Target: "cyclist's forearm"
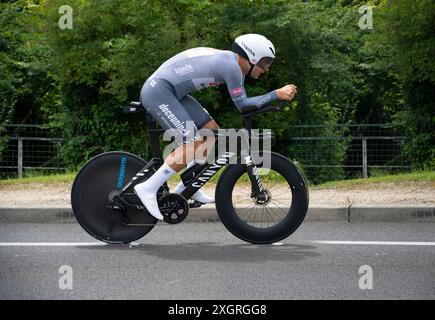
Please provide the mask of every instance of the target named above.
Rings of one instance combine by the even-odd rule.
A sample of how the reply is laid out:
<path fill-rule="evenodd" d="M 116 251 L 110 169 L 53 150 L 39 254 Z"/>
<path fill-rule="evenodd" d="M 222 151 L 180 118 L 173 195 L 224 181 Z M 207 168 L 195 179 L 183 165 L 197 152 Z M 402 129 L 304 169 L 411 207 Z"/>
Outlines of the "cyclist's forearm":
<path fill-rule="evenodd" d="M 270 92 L 264 95 L 252 97 L 247 98 L 245 94 L 244 98 L 243 96 L 238 99 L 233 99 L 234 102 L 236 106 L 239 110 L 240 112 L 244 113 L 248 112 L 252 110 L 259 109 L 264 106 L 276 100 L 278 100 L 278 97 L 275 90 Z"/>

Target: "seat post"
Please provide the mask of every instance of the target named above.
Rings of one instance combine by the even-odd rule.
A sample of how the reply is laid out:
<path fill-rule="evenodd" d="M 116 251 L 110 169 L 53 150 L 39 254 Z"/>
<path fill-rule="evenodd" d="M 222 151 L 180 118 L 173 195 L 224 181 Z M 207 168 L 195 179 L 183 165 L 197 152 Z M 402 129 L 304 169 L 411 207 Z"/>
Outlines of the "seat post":
<path fill-rule="evenodd" d="M 163 156 L 163 152 L 160 146 L 159 140 L 160 134 L 156 127 L 154 123 L 154 120 L 152 115 L 148 113 L 146 113 L 146 119 L 151 148 L 153 155 L 153 157 L 158 158 L 162 158 Z"/>
<path fill-rule="evenodd" d="M 244 128 L 248 130 L 249 134 L 251 132 L 252 128 L 252 117 L 248 116 L 246 118 L 245 116 L 243 120 L 244 124 Z"/>

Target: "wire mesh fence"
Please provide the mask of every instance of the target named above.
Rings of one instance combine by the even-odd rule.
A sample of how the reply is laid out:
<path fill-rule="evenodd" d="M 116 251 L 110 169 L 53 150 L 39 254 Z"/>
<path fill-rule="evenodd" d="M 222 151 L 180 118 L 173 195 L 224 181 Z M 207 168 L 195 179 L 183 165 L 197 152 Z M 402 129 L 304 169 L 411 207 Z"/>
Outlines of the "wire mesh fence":
<path fill-rule="evenodd" d="M 324 181 L 348 178 L 365 178 L 372 176 L 410 170 L 410 165 L 405 156 L 404 149 L 407 138 L 388 125 L 380 124 L 372 124 L 368 125 L 300 125 L 291 127 L 291 156 L 297 160 L 312 178 L 311 181 Z"/>
<path fill-rule="evenodd" d="M 23 177 L 23 175 L 29 175 L 33 173 L 62 172 L 66 170 L 65 165 L 60 156 L 60 149 L 64 140 L 60 135 L 57 129 L 52 127 L 39 125 L 6 125 L 0 137 L 0 178 L 11 177 Z"/>
<path fill-rule="evenodd" d="M 404 146 L 408 138 L 387 125 L 379 124 L 371 125 L 300 125 L 290 127 L 289 147 L 285 153 L 300 164 L 309 180 L 314 183 L 342 179 L 364 177 L 409 170 L 410 166 L 404 154 Z M 60 149 L 65 140 L 61 136 L 56 128 L 39 125 L 8 125 L 0 135 L 0 177 L 20 177 L 31 174 L 35 171 L 40 172 L 60 172 L 65 171 L 65 164 L 60 155 Z"/>

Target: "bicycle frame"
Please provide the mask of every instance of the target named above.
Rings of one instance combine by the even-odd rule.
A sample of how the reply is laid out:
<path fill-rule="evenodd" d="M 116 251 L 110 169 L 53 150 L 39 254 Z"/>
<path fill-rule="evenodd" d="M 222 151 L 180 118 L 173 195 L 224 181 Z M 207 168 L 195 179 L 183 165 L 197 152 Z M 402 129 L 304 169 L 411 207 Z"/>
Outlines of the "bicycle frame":
<path fill-rule="evenodd" d="M 211 163 L 196 167 L 194 166 L 187 170 L 181 175 L 183 182 L 187 186 L 181 194 L 187 199 L 188 199 L 201 188 L 223 167 L 231 163 L 244 164 L 252 185 L 252 196 L 262 199 L 265 198 L 264 190 L 260 176 L 255 165 L 251 159 L 251 147 L 250 149 L 251 132 L 248 128 L 248 136 L 243 137 L 248 146 L 247 155 L 243 157 L 243 162 L 241 161 L 240 152 L 229 151 L 227 147 L 216 156 L 216 160 Z M 216 139 L 215 146 L 216 146 L 218 140 L 221 135 L 218 130 L 212 130 Z M 194 177 L 189 179 L 189 177 L 193 171 L 197 171 L 194 175 Z"/>
<path fill-rule="evenodd" d="M 188 199 L 201 188 L 223 167 L 229 164 L 235 156 L 237 161 L 240 161 L 239 153 L 231 152 L 227 148 L 216 156 L 216 160 L 210 163 L 194 166 L 185 171 L 182 175 L 183 182 L 185 182 L 184 177 L 187 177 L 195 171 L 193 178 L 188 179 L 186 187 L 181 194 L 184 198 Z M 162 155 L 162 151 L 159 144 L 159 139 L 160 133 L 164 132 L 164 129 L 157 129 L 154 123 L 154 119 L 150 114 L 145 112 L 151 146 L 154 157 L 119 191 L 112 193 L 110 201 L 119 200 L 125 205 L 143 208 L 143 205 L 131 204 L 123 198 L 129 188 L 141 182 L 150 169 L 159 167 L 163 164 Z M 248 152 L 244 159 L 247 173 L 252 185 L 252 196 L 263 202 L 267 197 L 257 169 L 251 158 L 251 149 L 250 144 L 252 136 L 252 119 L 254 115 L 270 111 L 279 111 L 281 107 L 271 106 L 244 115 L 244 127 L 249 135 L 245 137 L 248 147 Z M 144 112 L 145 110 L 140 104 L 132 103 L 130 107 L 125 107 L 124 112 L 129 113 Z M 215 147 L 217 143 L 220 135 L 219 130 L 212 130 L 215 138 Z M 166 182 L 163 189 L 169 190 Z"/>
<path fill-rule="evenodd" d="M 200 172 L 195 174 L 193 178 L 189 179 L 186 187 L 181 194 L 184 198 L 188 199 L 201 188 L 223 167 L 229 164 L 234 157 L 237 157 L 237 153 L 225 150 L 219 154 L 214 162 L 201 165 L 194 166 L 185 171 L 182 175 L 182 179 L 191 175 L 193 171 Z M 113 194 L 112 199 L 120 200 L 125 205 L 138 207 L 136 206 L 138 205 L 127 202 L 123 197 L 127 192 L 128 189 L 141 182 L 143 178 L 149 171 L 152 167 L 156 167 L 162 164 L 163 160 L 160 158 L 155 157 L 150 160 L 120 191 Z M 265 197 L 261 179 L 254 164 L 249 158 L 249 162 L 245 162 L 247 172 L 251 181 L 253 194 L 251 195 L 261 199 Z M 167 183 L 164 187 L 168 191 Z"/>

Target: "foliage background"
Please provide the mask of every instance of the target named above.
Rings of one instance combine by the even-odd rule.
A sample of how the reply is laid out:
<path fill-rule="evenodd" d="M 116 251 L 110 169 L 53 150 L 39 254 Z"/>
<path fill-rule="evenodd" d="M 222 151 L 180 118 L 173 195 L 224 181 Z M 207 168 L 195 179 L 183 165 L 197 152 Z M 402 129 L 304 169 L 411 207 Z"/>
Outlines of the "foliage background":
<path fill-rule="evenodd" d="M 291 125 L 308 124 L 387 123 L 410 138 L 406 147 L 406 156 L 415 168 L 435 168 L 435 65 L 433 57 L 435 52 L 435 1 L 375 0 L 362 2 L 349 0 L 305 1 L 294 0 L 234 1 L 152 0 L 145 1 L 101 0 L 18 0 L 0 2 L 0 134 L 7 123 L 47 123 L 61 128 L 67 141 L 61 152 L 70 168 L 75 169 L 95 154 L 108 150 L 122 149 L 145 156 L 147 148 L 145 121 L 119 113 L 119 106 L 138 98 L 141 86 L 150 74 L 164 61 L 184 49 L 201 46 L 229 49 L 234 38 L 239 34 L 253 32 L 263 34 L 272 40 L 277 50 L 277 59 L 269 73 L 254 84 L 246 84 L 248 93 L 252 96 L 276 89 L 288 83 L 295 83 L 298 87 L 297 99 L 282 113 L 264 115 L 255 125 L 272 129 L 279 137 L 275 148 L 291 158 L 296 150 L 286 139 L 292 135 Z M 194 94 L 223 128 L 240 127 L 242 122 L 223 85 Z M 332 147 L 319 143 L 313 147 L 337 162 L 343 161 L 346 144 L 341 142 Z M 343 174 L 340 169 L 318 169 L 307 172 L 312 181 L 317 182 L 340 178 Z M 60 7 L 65 3 L 73 8 L 73 30 L 61 30 L 58 25 Z M 362 5 L 371 5 L 373 9 L 373 29 L 361 30 L 358 25 L 361 15 L 357 9 Z M 338 130 L 331 129 L 318 135 L 340 135 Z"/>

